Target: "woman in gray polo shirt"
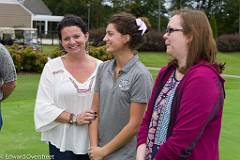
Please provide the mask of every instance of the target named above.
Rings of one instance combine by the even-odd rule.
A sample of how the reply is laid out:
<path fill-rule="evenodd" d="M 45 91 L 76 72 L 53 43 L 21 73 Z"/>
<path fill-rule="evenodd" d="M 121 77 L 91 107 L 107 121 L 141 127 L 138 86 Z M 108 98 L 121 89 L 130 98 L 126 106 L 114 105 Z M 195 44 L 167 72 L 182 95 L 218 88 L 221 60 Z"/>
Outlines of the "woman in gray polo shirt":
<path fill-rule="evenodd" d="M 146 105 L 150 96 L 152 84 L 152 79 L 151 75 L 144 65 L 139 61 L 136 52 L 136 50 L 143 41 L 144 39 L 144 34 L 147 30 L 147 21 L 143 18 L 137 18 L 130 14 L 126 13 L 121 13 L 114 15 L 109 19 L 104 40 L 106 43 L 107 51 L 113 55 L 114 59 L 103 63 L 99 66 L 96 78 L 94 98 L 93 99 L 92 110 L 98 113 L 98 117 L 89 125 L 90 143 L 91 146 L 89 152 L 91 159 L 96 160 L 101 160 L 105 159 L 110 160 L 135 160 L 136 150 L 136 136 L 140 124 L 142 120 Z"/>

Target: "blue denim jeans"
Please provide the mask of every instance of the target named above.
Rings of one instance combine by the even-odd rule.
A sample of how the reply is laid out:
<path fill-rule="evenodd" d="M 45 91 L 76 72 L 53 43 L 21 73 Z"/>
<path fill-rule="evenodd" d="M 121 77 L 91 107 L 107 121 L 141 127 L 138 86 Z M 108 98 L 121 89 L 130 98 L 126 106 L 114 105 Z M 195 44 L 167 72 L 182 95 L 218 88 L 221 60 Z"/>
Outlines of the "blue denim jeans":
<path fill-rule="evenodd" d="M 88 154 L 81 155 L 75 154 L 71 151 L 60 152 L 60 150 L 50 143 L 49 144 L 49 153 L 51 157 L 51 160 L 90 160 Z"/>

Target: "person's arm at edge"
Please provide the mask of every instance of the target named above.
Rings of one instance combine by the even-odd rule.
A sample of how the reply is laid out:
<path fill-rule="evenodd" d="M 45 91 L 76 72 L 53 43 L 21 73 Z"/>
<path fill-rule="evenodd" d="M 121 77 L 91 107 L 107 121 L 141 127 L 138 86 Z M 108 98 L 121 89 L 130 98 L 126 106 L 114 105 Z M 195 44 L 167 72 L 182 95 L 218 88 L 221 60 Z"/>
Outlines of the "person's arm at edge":
<path fill-rule="evenodd" d="M 0 45 L 1 52 L 0 55 L 0 61 L 6 62 L 2 64 L 1 63 L 0 73 L 2 77 L 3 83 L 0 82 L 0 88 L 2 93 L 2 97 L 1 101 L 5 100 L 7 97 L 11 95 L 12 91 L 15 89 L 16 85 L 16 81 L 17 77 L 16 70 L 14 64 L 14 63 L 11 56 L 9 52 L 4 46 Z"/>
<path fill-rule="evenodd" d="M 13 90 L 15 89 L 16 85 L 16 81 L 10 81 L 12 82 L 7 82 L 2 85 L 1 87 L 2 93 L 3 91 L 3 96 L 2 100 L 4 100 L 9 96 L 10 96 Z"/>

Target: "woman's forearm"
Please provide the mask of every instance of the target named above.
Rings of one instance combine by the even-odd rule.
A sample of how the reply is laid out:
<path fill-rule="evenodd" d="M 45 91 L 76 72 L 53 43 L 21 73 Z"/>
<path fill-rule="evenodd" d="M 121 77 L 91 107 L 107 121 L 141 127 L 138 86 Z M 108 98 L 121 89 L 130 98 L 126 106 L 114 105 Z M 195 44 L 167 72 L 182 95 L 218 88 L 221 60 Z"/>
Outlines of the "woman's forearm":
<path fill-rule="evenodd" d="M 4 83 L 1 87 L 2 93 L 3 91 L 3 96 L 2 100 L 6 99 L 12 92 L 15 88 L 16 86 L 16 82 L 14 81 L 6 83 Z"/>
<path fill-rule="evenodd" d="M 94 147 L 98 145 L 98 129 L 99 113 L 99 94 L 98 92 L 94 92 L 93 100 L 91 110 L 96 113 L 96 118 L 94 120 L 93 119 L 89 125 L 89 136 L 90 144 L 91 148 L 93 145 Z"/>
<path fill-rule="evenodd" d="M 89 136 L 90 144 L 91 148 L 93 146 L 97 146 L 98 144 L 98 118 L 96 118 L 96 119 L 92 121 L 89 125 Z"/>
<path fill-rule="evenodd" d="M 64 123 L 69 123 L 71 117 L 71 113 L 64 111 L 57 117 L 58 118 L 54 121 Z"/>

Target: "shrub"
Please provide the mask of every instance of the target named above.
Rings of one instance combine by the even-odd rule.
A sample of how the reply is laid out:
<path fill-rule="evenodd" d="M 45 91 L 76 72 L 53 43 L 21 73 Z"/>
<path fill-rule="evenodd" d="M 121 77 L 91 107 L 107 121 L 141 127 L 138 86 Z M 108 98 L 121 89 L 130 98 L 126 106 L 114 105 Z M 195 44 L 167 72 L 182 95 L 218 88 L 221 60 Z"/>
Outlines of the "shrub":
<path fill-rule="evenodd" d="M 105 61 L 111 59 L 112 59 L 112 55 L 106 52 L 106 47 L 105 45 L 103 46 L 96 47 L 92 46 L 89 46 L 89 55 L 93 56 L 94 57 L 103 61 Z M 56 48 L 51 55 L 51 58 L 53 58 L 63 55 L 64 53 L 60 48 Z"/>
<path fill-rule="evenodd" d="M 224 34 L 226 35 L 222 35 L 217 38 L 217 46 L 219 51 L 224 52 L 231 52 L 240 51 L 240 34 Z"/>
<path fill-rule="evenodd" d="M 101 60 L 104 61 L 108 60 L 113 58 L 112 55 L 106 52 L 106 46 L 104 45 L 105 46 L 94 47 L 90 47 L 90 51 L 89 54 L 96 58 Z"/>
<path fill-rule="evenodd" d="M 146 35 L 146 40 L 144 44 L 139 48 L 139 50 L 144 51 L 155 51 L 164 52 L 166 51 L 165 40 L 163 38 L 163 33 L 156 31 L 149 31 Z"/>
<path fill-rule="evenodd" d="M 30 46 L 29 46 L 25 48 L 21 48 L 16 44 L 13 45 L 8 47 L 8 49 L 13 59 L 17 72 L 21 71 L 28 72 L 41 72 L 44 66 L 47 61 L 48 60 L 46 55 L 40 51 L 36 50 L 32 50 L 34 49 Z"/>
<path fill-rule="evenodd" d="M 22 61 L 21 50 L 18 45 L 15 44 L 11 46 L 6 46 L 8 50 L 12 57 L 15 67 L 17 72 L 21 71 L 22 67 Z"/>
<path fill-rule="evenodd" d="M 50 53 L 49 57 L 50 55 L 50 58 L 54 58 L 62 55 L 65 54 L 63 50 L 59 47 L 57 47 Z"/>

